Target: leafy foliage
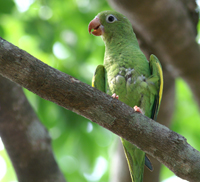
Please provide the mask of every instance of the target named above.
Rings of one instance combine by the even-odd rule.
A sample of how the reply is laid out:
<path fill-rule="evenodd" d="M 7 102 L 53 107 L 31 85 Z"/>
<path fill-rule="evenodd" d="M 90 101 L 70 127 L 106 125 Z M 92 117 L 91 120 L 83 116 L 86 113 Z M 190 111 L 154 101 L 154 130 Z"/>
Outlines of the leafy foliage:
<path fill-rule="evenodd" d="M 110 9 L 106 1 L 92 0 L 74 0 L 66 1 L 56 0 L 43 1 L 35 0 L 27 0 L 26 3 L 22 0 L 5 0 L 7 1 L 0 0 L 0 36 L 17 46 L 25 50 L 34 56 L 51 66 L 77 78 L 86 83 L 91 84 L 91 79 L 96 66 L 102 63 L 104 51 L 104 45 L 101 39 L 88 34 L 87 27 L 91 19 L 99 12 L 103 10 Z M 111 133 L 103 128 L 78 115 L 40 98 L 32 93 L 24 90 L 30 102 L 41 121 L 48 129 L 53 140 L 52 143 L 56 158 L 61 169 L 68 181 L 78 182 L 97 181 L 105 182 L 108 181 L 110 160 L 114 151 L 113 148 L 115 144 L 115 136 Z M 172 129 L 186 137 L 191 145 L 200 150 L 199 140 L 200 138 L 199 130 L 200 126 L 198 108 L 194 101 L 190 91 L 182 80 L 177 79 L 177 88 L 176 109 L 173 120 Z M 2 158 L 6 161 L 7 171 L 5 175 L 1 180 L 3 182 L 14 181 L 16 177 L 13 169 L 5 150 L 0 150 L 0 161 Z M 163 179 L 171 175 L 165 168 L 162 172 Z"/>

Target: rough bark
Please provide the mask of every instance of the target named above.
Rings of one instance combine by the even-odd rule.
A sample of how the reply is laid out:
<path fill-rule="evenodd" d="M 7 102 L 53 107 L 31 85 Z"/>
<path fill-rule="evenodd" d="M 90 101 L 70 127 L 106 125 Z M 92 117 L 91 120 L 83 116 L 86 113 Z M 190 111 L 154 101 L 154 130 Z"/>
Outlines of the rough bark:
<path fill-rule="evenodd" d="M 64 177 L 59 169 L 57 164 L 54 158 L 53 152 L 51 146 L 51 140 L 46 129 L 44 127 L 39 121 L 37 117 L 29 103 L 26 98 L 21 87 L 18 85 L 1 76 L 0 77 L 0 135 L 16 172 L 17 177 L 20 182 L 47 182 L 65 182 Z"/>
<path fill-rule="evenodd" d="M 5 77 L 19 84 L 43 98 L 51 101 L 61 106 L 85 117 L 108 129 L 114 133 L 124 138 L 137 146 L 141 149 L 161 162 L 165 165 L 177 175 L 184 179 L 195 182 L 200 180 L 199 169 L 200 171 L 200 153 L 189 145 L 184 137 L 172 131 L 166 127 L 150 119 L 143 115 L 134 112 L 132 108 L 104 93 L 84 83 L 45 64 L 24 51 L 23 51 L 4 40 L 0 37 L 0 74 Z"/>

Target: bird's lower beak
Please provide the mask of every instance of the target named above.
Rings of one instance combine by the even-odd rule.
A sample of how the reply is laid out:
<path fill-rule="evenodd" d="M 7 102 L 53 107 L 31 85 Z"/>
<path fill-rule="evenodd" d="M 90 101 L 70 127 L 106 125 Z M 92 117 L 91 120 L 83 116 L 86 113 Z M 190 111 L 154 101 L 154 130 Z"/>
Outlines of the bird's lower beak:
<path fill-rule="evenodd" d="M 89 33 L 91 34 L 91 33 L 96 36 L 100 36 L 103 35 L 104 31 L 104 29 L 103 25 L 101 25 L 100 20 L 97 15 L 89 24 L 88 29 Z"/>

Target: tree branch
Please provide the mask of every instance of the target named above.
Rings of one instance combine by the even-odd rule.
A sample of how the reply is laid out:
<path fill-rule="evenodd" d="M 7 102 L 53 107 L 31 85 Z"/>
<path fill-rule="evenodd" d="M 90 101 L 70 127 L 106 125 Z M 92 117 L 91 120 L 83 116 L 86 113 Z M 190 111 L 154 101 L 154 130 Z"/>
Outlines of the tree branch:
<path fill-rule="evenodd" d="M 24 51 L 20 49 L 1 38 L 0 39 L 0 74 L 5 77 L 19 84 L 43 98 L 51 101 L 65 108 L 73 111 L 108 129 L 114 133 L 126 139 L 157 159 L 165 165 L 177 175 L 190 181 L 200 181 L 200 177 L 199 173 L 200 167 L 200 153 L 189 145 L 184 137 L 170 130 L 166 127 L 150 119 L 143 115 L 134 112 L 132 108 L 102 92 L 84 83 L 45 64 Z"/>
<path fill-rule="evenodd" d="M 17 175 L 18 181 L 23 182 L 46 182 L 44 181 L 53 182 L 65 182 L 64 177 L 59 169 L 54 157 L 53 152 L 51 146 L 51 140 L 47 131 L 44 127 L 39 121 L 37 117 L 26 98 L 22 89 L 19 85 L 16 84 L 1 76 L 0 77 L 0 133 L 2 140 L 9 155 Z"/>

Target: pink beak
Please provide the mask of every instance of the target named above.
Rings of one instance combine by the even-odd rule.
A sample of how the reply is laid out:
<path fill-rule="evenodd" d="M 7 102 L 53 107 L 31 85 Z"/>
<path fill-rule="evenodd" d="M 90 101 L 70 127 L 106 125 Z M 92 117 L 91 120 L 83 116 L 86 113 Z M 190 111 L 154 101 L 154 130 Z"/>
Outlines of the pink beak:
<path fill-rule="evenodd" d="M 103 25 L 101 25 L 100 20 L 97 15 L 89 24 L 88 29 L 89 33 L 91 34 L 91 33 L 96 36 L 101 36 L 104 32 Z"/>

